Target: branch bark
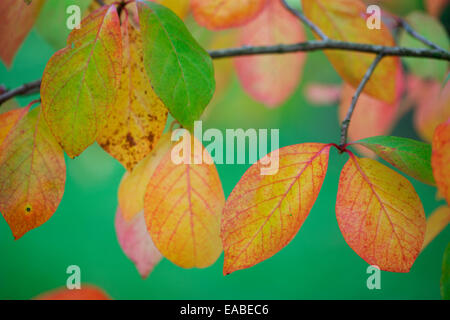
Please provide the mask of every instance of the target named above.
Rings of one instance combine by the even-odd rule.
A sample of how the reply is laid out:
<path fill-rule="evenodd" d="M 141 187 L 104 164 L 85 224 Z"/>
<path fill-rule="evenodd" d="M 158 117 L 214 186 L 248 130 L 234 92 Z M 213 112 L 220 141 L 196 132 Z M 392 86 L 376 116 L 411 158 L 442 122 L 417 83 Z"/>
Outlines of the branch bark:
<path fill-rule="evenodd" d="M 340 150 L 344 150 L 347 142 L 349 125 L 358 100 L 365 86 L 369 80 L 375 70 L 377 66 L 381 61 L 385 55 L 381 53 L 376 56 L 376 57 L 364 76 L 356 91 L 354 95 L 349 109 L 344 120 L 343 121 L 341 127 L 341 131 Z"/>

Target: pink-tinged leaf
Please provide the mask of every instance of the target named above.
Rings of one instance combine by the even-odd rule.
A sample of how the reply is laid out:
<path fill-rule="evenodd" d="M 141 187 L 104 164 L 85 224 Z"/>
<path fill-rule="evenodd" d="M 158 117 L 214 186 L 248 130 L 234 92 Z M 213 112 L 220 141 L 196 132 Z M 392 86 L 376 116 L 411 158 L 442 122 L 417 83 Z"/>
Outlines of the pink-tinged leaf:
<path fill-rule="evenodd" d="M 285 147 L 273 152 L 250 167 L 233 190 L 224 207 L 221 235 L 225 254 L 223 273 L 226 275 L 237 270 L 251 267 L 258 263 L 271 257 L 288 244 L 296 235 L 309 213 L 318 195 L 327 171 L 329 150 L 331 146 L 317 143 L 309 143 Z M 262 169 L 268 167 L 269 161 L 277 161 L 279 156 L 278 172 L 272 175 L 262 175 Z"/>
<path fill-rule="evenodd" d="M 350 140 L 354 141 L 374 136 L 386 135 L 390 133 L 397 119 L 399 110 L 398 105 L 391 105 L 379 100 L 375 99 L 364 93 L 362 93 L 359 98 L 349 127 L 348 135 Z M 344 84 L 339 107 L 339 115 L 340 121 L 344 120 L 351 104 L 352 98 L 355 93 L 355 89 L 348 84 Z M 358 147 L 358 150 L 363 151 L 364 149 Z"/>
<path fill-rule="evenodd" d="M 217 170 L 209 154 L 199 141 L 194 138 L 192 143 L 185 135 L 182 142 L 177 143 L 161 160 L 148 184 L 144 204 L 144 212 L 148 230 L 156 246 L 163 256 L 179 266 L 185 268 L 204 268 L 213 264 L 218 258 L 223 250 L 220 237 L 220 222 L 225 201 L 222 187 Z M 187 163 L 175 161 L 174 156 L 180 154 L 180 146 L 187 146 L 183 150 L 183 156 L 192 159 Z"/>
<path fill-rule="evenodd" d="M 438 188 L 440 192 L 446 200 L 449 205 L 450 203 L 450 119 L 444 123 L 440 125 L 436 128 L 435 133 L 433 138 L 432 149 L 432 162 L 433 174 L 435 178 Z"/>
<path fill-rule="evenodd" d="M 51 130 L 57 140 L 69 156 L 73 158 L 77 156 L 95 141 L 99 132 L 105 124 L 111 107 L 114 103 L 120 82 L 122 70 L 122 44 L 120 23 L 116 7 L 114 5 L 105 7 L 93 12 L 81 21 L 81 28 L 73 30 L 68 37 L 67 46 L 54 54 L 48 62 L 44 72 L 41 88 L 41 93 L 43 112 Z"/>
<path fill-rule="evenodd" d="M 9 225 L 16 240 L 21 237 L 27 232 L 43 224 L 51 217 L 56 210 L 63 196 L 66 176 L 66 169 L 63 151 L 52 135 L 39 107 L 32 110 L 12 127 L 10 133 L 3 142 L 0 152 L 0 211 Z"/>
<path fill-rule="evenodd" d="M 316 83 L 312 83 L 306 86 L 305 95 L 308 101 L 312 104 L 318 106 L 325 106 L 332 105 L 338 102 L 340 98 L 342 89 L 341 85 L 324 84 Z"/>
<path fill-rule="evenodd" d="M 155 246 L 147 230 L 143 211 L 137 215 L 129 222 L 126 222 L 119 207 L 116 214 L 115 224 L 117 239 L 122 249 L 128 258 L 135 264 L 138 271 L 142 278 L 147 278 L 155 266 L 159 263 L 162 258 L 161 254 Z"/>
<path fill-rule="evenodd" d="M 37 18 L 44 2 L 43 0 L 34 0 L 29 4 L 21 0 L 0 0 L 0 7 L 1 20 L 0 27 L 0 58 L 7 66 L 11 66 L 14 58 L 22 43 L 28 34 Z"/>
<path fill-rule="evenodd" d="M 233 1 L 225 0 L 191 0 L 191 7 L 194 17 L 199 24 L 209 29 L 215 30 L 241 26 L 253 19 L 261 12 L 266 4 L 270 0 L 231 0 Z"/>
<path fill-rule="evenodd" d="M 447 206 L 441 206 L 432 213 L 427 219 L 427 226 L 424 243 L 423 244 L 422 250 L 424 250 L 426 246 L 444 230 L 450 222 L 450 208 Z"/>
<path fill-rule="evenodd" d="M 425 5 L 427 10 L 431 15 L 435 16 L 439 16 L 444 8 L 450 4 L 450 1 L 448 0 L 425 0 Z"/>
<path fill-rule="evenodd" d="M 433 135 L 438 125 L 445 119 L 450 118 L 450 83 L 449 81 L 443 89 L 439 82 L 435 81 L 427 81 L 418 79 L 419 82 L 415 84 L 417 93 L 412 95 L 416 98 L 415 126 L 420 136 L 425 140 L 429 142 L 433 141 Z"/>
<path fill-rule="evenodd" d="M 304 53 L 293 53 L 282 55 L 267 55 L 240 57 L 235 59 L 238 76 L 245 90 L 255 99 L 265 104 L 270 107 L 276 107 L 290 97 L 297 87 L 300 81 L 303 67 L 306 56 Z M 299 20 L 283 7 L 280 0 L 274 0 L 269 2 L 264 10 L 254 21 L 242 28 L 240 38 L 240 45 L 256 46 L 282 44 L 290 44 L 305 41 L 305 36 L 303 28 Z"/>
<path fill-rule="evenodd" d="M 336 206 L 336 213 L 339 227 L 348 245 L 363 259 L 369 264 L 379 266 L 381 270 L 396 272 L 409 272 L 422 247 L 426 229 L 426 220 L 421 201 L 410 182 L 400 174 L 372 159 L 359 159 L 352 155 L 340 175 Z"/>

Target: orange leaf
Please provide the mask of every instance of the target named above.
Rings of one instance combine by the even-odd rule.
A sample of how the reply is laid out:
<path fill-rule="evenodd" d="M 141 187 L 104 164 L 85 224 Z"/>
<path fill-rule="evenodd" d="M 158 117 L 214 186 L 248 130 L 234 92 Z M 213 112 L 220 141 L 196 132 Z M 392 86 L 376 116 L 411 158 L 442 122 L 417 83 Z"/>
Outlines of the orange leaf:
<path fill-rule="evenodd" d="M 268 0 L 235 0 L 231 1 L 217 0 L 191 0 L 191 8 L 197 22 L 201 25 L 209 29 L 222 29 L 241 26 L 245 24 L 257 16 L 262 11 Z"/>
<path fill-rule="evenodd" d="M 423 242 L 422 250 L 438 235 L 445 229 L 450 222 L 450 208 L 447 206 L 442 206 L 437 209 L 428 217 L 427 222 L 427 226 L 424 243 Z"/>
<path fill-rule="evenodd" d="M 152 152 L 135 167 L 131 173 L 126 172 L 121 182 L 118 193 L 119 206 L 125 221 L 130 222 L 144 207 L 144 200 L 147 186 L 149 181 L 160 162 L 162 157 L 170 150 L 171 145 L 170 134 L 164 134 Z"/>
<path fill-rule="evenodd" d="M 248 169 L 230 195 L 225 205 L 221 233 L 225 255 L 223 272 L 225 275 L 241 269 L 248 268 L 271 257 L 289 243 L 297 233 L 308 215 L 318 195 L 327 171 L 330 145 L 312 143 L 284 147 L 274 152 L 279 152 L 279 171 L 273 175 L 261 175 L 261 169 L 267 159 L 263 158 Z"/>
<path fill-rule="evenodd" d="M 434 136 L 432 146 L 432 162 L 433 174 L 435 178 L 438 188 L 440 192 L 446 200 L 449 205 L 450 203 L 450 119 L 444 123 L 437 127 Z"/>
<path fill-rule="evenodd" d="M 158 141 L 166 125 L 168 111 L 153 90 L 141 59 L 143 55 L 143 50 L 140 32 L 126 19 L 122 24 L 123 56 L 123 70 L 119 88 L 116 99 L 111 108 L 107 124 L 101 131 L 97 140 L 106 151 L 122 163 L 127 170 L 132 170 L 137 163 L 150 153 Z"/>
<path fill-rule="evenodd" d="M 81 28 L 73 30 L 68 37 L 67 46 L 54 54 L 48 62 L 44 72 L 41 88 L 41 96 L 44 115 L 55 137 L 71 159 L 77 156 L 89 146 L 96 141 L 97 135 L 106 123 L 109 109 L 114 103 L 122 72 L 122 47 L 120 23 L 115 5 L 103 7 L 92 13 L 81 21 Z"/>
<path fill-rule="evenodd" d="M 12 63 L 15 55 L 34 24 L 44 3 L 44 0 L 35 0 L 28 4 L 22 0 L 0 0 L 0 11 L 2 15 L 2 21 L 0 25 L 0 57 L 5 64 L 9 67 Z"/>
<path fill-rule="evenodd" d="M 115 224 L 117 239 L 122 249 L 129 259 L 132 260 L 142 278 L 146 279 L 155 266 L 159 263 L 162 258 L 162 256 L 155 246 L 147 230 L 143 211 L 134 217 L 131 222 L 126 222 L 121 212 L 120 208 L 117 209 Z"/>
<path fill-rule="evenodd" d="M 372 159 L 359 159 L 352 155 L 342 170 L 339 183 L 336 206 L 337 220 L 341 231 L 348 245 L 363 259 L 371 265 L 378 265 L 381 270 L 396 272 L 409 272 L 422 247 L 426 228 L 426 220 L 421 201 L 410 182 L 405 178 L 391 169 Z"/>
<path fill-rule="evenodd" d="M 415 116 L 415 126 L 420 136 L 425 140 L 431 142 L 433 139 L 433 135 L 437 126 L 445 119 L 450 118 L 450 82 L 448 82 L 443 90 L 440 83 L 436 81 L 430 81 L 430 82 L 419 79 L 419 83 L 416 84 L 417 93 L 413 94 L 416 99 L 415 101 L 417 104 Z"/>
<path fill-rule="evenodd" d="M 255 99 L 271 107 L 279 105 L 285 101 L 295 90 L 299 84 L 306 55 L 303 53 L 293 53 L 282 55 L 267 55 L 240 57 L 235 59 L 238 76 L 245 90 Z M 303 28 L 298 19 L 283 7 L 280 0 L 274 0 L 269 2 L 263 12 L 253 21 L 241 29 L 240 45 L 245 46 L 254 46 L 297 43 L 305 40 L 305 36 Z"/>
<path fill-rule="evenodd" d="M 209 154 L 205 152 L 202 164 L 175 164 L 172 160 L 172 155 L 178 148 L 178 143 L 164 156 L 149 182 L 145 198 L 144 211 L 148 230 L 156 246 L 165 257 L 180 267 L 187 268 L 195 267 L 200 268 L 208 267 L 216 261 L 222 251 L 220 236 L 220 224 L 223 206 L 225 201 L 221 183 L 215 165 L 207 165 L 213 162 Z M 205 150 L 199 141 L 195 140 L 194 146 L 188 154 L 192 154 L 196 160 Z"/>
<path fill-rule="evenodd" d="M 449 0 L 425 0 L 425 5 L 427 10 L 431 15 L 435 16 L 439 16 L 444 8 L 450 3 Z"/>
<path fill-rule="evenodd" d="M 42 294 L 35 298 L 35 300 L 111 300 L 111 298 L 102 290 L 94 286 L 90 285 L 82 285 L 82 289 L 77 289 L 71 290 L 64 288 L 58 289 Z"/>
<path fill-rule="evenodd" d="M 17 124 L 27 113 L 29 109 L 27 108 L 23 108 L 19 109 L 16 109 L 0 114 L 0 153 L 2 149 L 2 144 L 3 142 L 12 131 L 12 127 L 13 129 Z"/>
<path fill-rule="evenodd" d="M 0 210 L 12 231 L 15 239 L 22 237 L 26 232 L 43 224 L 51 217 L 56 210 L 63 196 L 66 176 L 66 170 L 63 152 L 51 133 L 39 107 L 32 110 L 13 127 L 1 146 L 0 157 Z"/>
<path fill-rule="evenodd" d="M 395 42 L 387 26 L 382 23 L 381 29 L 370 30 L 367 26 L 366 20 L 367 16 L 366 11 L 367 7 L 361 0 L 311 0 L 307 1 L 302 1 L 303 9 L 307 17 L 314 22 L 330 39 L 345 41 L 390 46 L 394 46 Z M 375 58 L 373 54 L 360 53 L 340 51 L 324 51 L 336 70 L 343 79 L 355 88 L 359 85 L 364 75 L 367 71 Z M 397 79 L 392 76 L 400 66 L 399 59 L 391 57 L 383 59 L 367 84 L 364 91 L 371 96 L 391 104 L 395 102 L 398 88 Z"/>

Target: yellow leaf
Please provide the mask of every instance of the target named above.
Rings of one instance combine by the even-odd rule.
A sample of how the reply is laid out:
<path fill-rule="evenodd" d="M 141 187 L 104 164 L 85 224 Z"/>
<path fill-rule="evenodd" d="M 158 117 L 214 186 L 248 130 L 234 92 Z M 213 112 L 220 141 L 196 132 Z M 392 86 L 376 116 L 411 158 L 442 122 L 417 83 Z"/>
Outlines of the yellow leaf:
<path fill-rule="evenodd" d="M 143 50 L 140 32 L 129 23 L 127 18 L 122 24 L 123 54 L 123 70 L 119 88 L 116 99 L 111 109 L 107 123 L 100 133 L 97 141 L 106 151 L 123 164 L 127 170 L 132 170 L 136 164 L 148 155 L 157 143 L 165 127 L 168 112 L 164 105 L 154 92 L 144 68 L 142 60 Z"/>
<path fill-rule="evenodd" d="M 428 217 L 427 222 L 427 226 L 424 243 L 423 242 L 422 250 L 424 250 L 427 245 L 438 235 L 443 231 L 450 222 L 450 208 L 447 206 L 442 206 L 437 209 Z"/>
<path fill-rule="evenodd" d="M 367 7 L 361 0 L 309 0 L 307 1 L 302 1 L 303 8 L 307 17 L 313 22 L 331 39 L 352 42 L 372 44 L 377 45 L 394 46 L 395 42 L 387 26 L 381 22 L 381 29 L 369 29 L 366 22 L 367 16 L 366 11 Z M 397 78 L 392 76 L 400 66 L 399 59 L 391 57 L 392 58 L 385 58 L 378 66 L 365 87 L 364 92 L 376 98 L 388 103 L 394 103 L 396 98 L 399 85 Z M 343 51 L 325 51 L 327 56 L 340 76 L 347 82 L 356 88 L 359 84 L 375 58 L 373 54 L 349 52 Z"/>
<path fill-rule="evenodd" d="M 336 203 L 336 213 L 339 227 L 348 245 L 363 259 L 371 265 L 377 265 L 381 270 L 397 272 L 409 272 L 422 247 L 426 228 L 426 220 L 421 201 L 410 182 L 400 174 L 372 159 L 359 159 L 352 155 L 341 172 Z"/>
<path fill-rule="evenodd" d="M 180 267 L 187 268 L 195 267 L 200 268 L 208 267 L 216 261 L 222 251 L 220 235 L 220 223 L 225 200 L 220 179 L 214 164 L 208 165 L 213 162 L 210 156 L 196 139 L 193 144 L 198 147 L 191 148 L 191 154 L 197 159 L 196 149 L 200 155 L 204 153 L 202 164 L 175 164 L 171 157 L 178 144 L 173 147 L 161 160 L 149 182 L 145 198 L 144 211 L 147 227 L 154 242 L 159 251 L 168 259 Z"/>
<path fill-rule="evenodd" d="M 131 173 L 126 172 L 121 182 L 118 193 L 119 206 L 125 221 L 130 222 L 144 207 L 144 199 L 146 190 L 148 183 L 161 159 L 171 147 L 170 134 L 164 134 L 152 152 L 135 167 Z"/>
<path fill-rule="evenodd" d="M 261 175 L 261 169 L 268 158 L 264 158 L 249 168 L 234 189 L 226 202 L 222 224 L 222 236 L 225 258 L 223 271 L 225 275 L 238 270 L 250 267 L 271 257 L 289 243 L 297 233 L 308 215 L 318 195 L 327 171 L 330 145 L 309 143 L 285 147 L 273 152 L 279 152 L 279 171 L 273 175 Z M 270 156 L 276 156 L 272 152 Z"/>

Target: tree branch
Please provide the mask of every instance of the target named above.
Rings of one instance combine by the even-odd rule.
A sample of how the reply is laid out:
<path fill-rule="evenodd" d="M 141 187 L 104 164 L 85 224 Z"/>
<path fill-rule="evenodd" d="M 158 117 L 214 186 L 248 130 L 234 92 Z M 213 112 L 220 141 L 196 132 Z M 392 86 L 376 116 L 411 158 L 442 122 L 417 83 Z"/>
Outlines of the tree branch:
<path fill-rule="evenodd" d="M 100 0 L 95 0 L 100 6 L 104 6 L 105 5 L 104 1 Z"/>
<path fill-rule="evenodd" d="M 323 50 L 341 50 L 380 54 L 382 53 L 385 56 L 397 56 L 423 58 L 437 59 L 450 61 L 450 53 L 447 51 L 443 51 L 435 49 L 392 47 L 346 42 L 328 39 L 324 41 L 309 41 L 295 44 L 253 47 L 249 46 L 209 51 L 210 56 L 214 59 L 251 55 L 272 54 L 283 54 L 295 52 L 305 52 Z M 27 95 L 38 92 L 40 85 L 40 80 L 25 84 L 15 89 L 10 90 L 0 95 L 0 105 L 6 101 L 16 96 L 20 96 Z"/>
<path fill-rule="evenodd" d="M 378 54 L 368 70 L 367 71 L 357 89 L 352 99 L 351 105 L 343 122 L 341 126 L 341 134 L 340 147 L 342 151 L 345 147 L 346 143 L 347 143 L 348 131 L 352 116 L 356 106 L 358 99 L 364 88 L 367 83 L 378 65 L 385 55 L 382 53 Z"/>
<path fill-rule="evenodd" d="M 404 19 L 397 17 L 397 19 L 399 26 L 403 28 L 406 32 L 410 34 L 410 35 L 429 47 L 442 52 L 447 52 L 446 50 L 434 43 L 424 37 L 415 31 Z"/>
<path fill-rule="evenodd" d="M 287 2 L 287 0 L 282 0 L 282 2 L 286 9 L 290 11 L 291 13 L 297 17 L 312 30 L 323 40 L 329 40 L 328 36 L 323 33 L 322 30 L 306 17 L 303 13 L 296 10 L 291 7 Z"/>

